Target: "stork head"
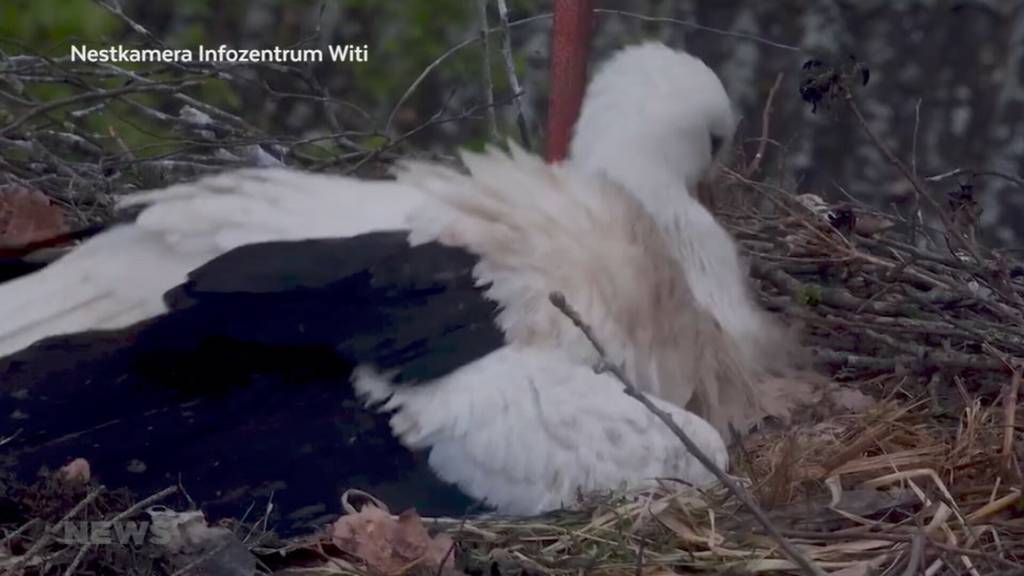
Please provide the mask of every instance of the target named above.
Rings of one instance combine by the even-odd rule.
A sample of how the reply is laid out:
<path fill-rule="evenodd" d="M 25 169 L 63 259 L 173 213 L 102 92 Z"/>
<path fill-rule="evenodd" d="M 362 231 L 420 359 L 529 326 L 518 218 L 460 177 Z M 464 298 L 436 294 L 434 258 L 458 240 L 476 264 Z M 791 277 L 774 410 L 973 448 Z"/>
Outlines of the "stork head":
<path fill-rule="evenodd" d="M 655 42 L 651 42 L 624 48 L 599 67 L 586 92 L 570 151 L 570 162 L 586 171 L 605 175 L 630 190 L 655 213 L 669 195 L 684 193 L 695 194 L 698 182 L 704 177 L 716 155 L 728 145 L 734 132 L 736 121 L 725 89 L 716 74 L 698 58 Z"/>

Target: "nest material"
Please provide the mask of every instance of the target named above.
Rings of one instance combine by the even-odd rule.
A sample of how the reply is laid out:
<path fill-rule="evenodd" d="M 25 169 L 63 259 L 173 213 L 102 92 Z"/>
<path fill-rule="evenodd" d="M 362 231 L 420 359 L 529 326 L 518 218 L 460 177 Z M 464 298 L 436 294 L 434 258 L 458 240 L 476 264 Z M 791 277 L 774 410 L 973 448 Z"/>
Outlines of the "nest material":
<path fill-rule="evenodd" d="M 971 238 L 972 251 L 959 248 L 950 234 L 926 228 L 916 234 L 931 239 L 932 248 L 908 241 L 907 226 L 894 215 L 880 213 L 865 206 L 817 206 L 817 212 L 768 185 L 746 181 L 752 187 L 771 196 L 773 210 L 731 212 L 725 220 L 751 256 L 753 274 L 760 282 L 760 295 L 766 305 L 803 324 L 816 356 L 846 379 L 863 379 L 893 372 L 926 376 L 941 372 L 966 372 L 987 377 L 997 373 L 999 386 L 1007 381 L 1006 374 L 1015 368 L 1011 359 L 1024 357 L 1024 286 L 1018 278 L 1024 270 L 1001 254 L 984 253 Z"/>
<path fill-rule="evenodd" d="M 749 179 L 756 166 L 729 174 L 740 201 L 718 212 L 749 255 L 762 302 L 802 327 L 816 358 L 834 379 L 884 399 L 868 412 L 847 415 L 811 414 L 805 422 L 758 431 L 733 450 L 734 475 L 744 478 L 777 527 L 820 568 L 831 574 L 1024 574 L 1024 502 L 1021 493 L 1022 428 L 1017 423 L 1021 369 L 1016 359 L 1024 357 L 1024 304 L 1021 266 L 978 245 L 973 234 L 975 212 L 968 189 L 952 193 L 939 231 L 859 204 L 832 206 L 803 202 L 779 187 Z M 589 496 L 579 510 L 526 519 L 467 518 L 426 520 L 426 524 L 455 538 L 457 567 L 470 574 L 655 574 L 684 571 L 731 572 L 799 572 L 734 497 L 721 488 L 700 491 L 666 480 L 660 489 L 638 493 Z M 48 478 L 0 496 L 33 520 L 0 516 L 0 567 L 5 573 L 60 574 L 83 570 L 147 574 L 184 573 L 223 555 L 220 546 L 191 556 L 167 558 L 164 550 L 87 546 L 62 541 L 38 527 L 64 518 L 103 519 L 144 517 L 145 507 L 122 495 Z M 265 516 L 253 524 L 244 519 L 231 525 L 237 538 L 225 549 L 237 557 L 239 542 L 252 552 L 263 572 L 314 574 L 375 573 L 373 565 L 332 545 L 326 532 L 286 542 L 275 540 Z M 424 573 L 423 567 L 411 562 L 406 572 Z M 161 499 L 156 496 L 139 501 L 147 506 Z"/>
<path fill-rule="evenodd" d="M 727 224 L 748 250 L 760 296 L 768 306 L 801 323 L 816 357 L 836 380 L 883 399 L 870 410 L 856 414 L 806 414 L 803 422 L 766 428 L 749 436 L 733 452 L 733 473 L 745 481 L 775 525 L 818 567 L 830 574 L 1009 574 L 1024 571 L 1024 500 L 1021 493 L 1021 428 L 1016 422 L 1021 376 L 1015 359 L 1024 356 L 1021 293 L 1013 262 L 989 253 L 980 260 L 933 230 L 934 243 L 911 242 L 895 216 L 880 214 L 865 206 L 807 206 L 779 189 L 735 175 L 743 191 L 761 193 L 770 207 L 752 205 L 721 211 Z M 525 519 L 473 518 L 425 520 L 426 525 L 453 538 L 457 569 L 472 574 L 649 574 L 686 571 L 799 573 L 797 568 L 763 532 L 747 510 L 723 488 L 701 491 L 667 480 L 656 491 L 588 496 L 579 510 Z M 241 542 L 264 572 L 303 574 L 381 574 L 371 563 L 336 546 L 327 531 L 286 542 L 275 540 L 264 517 L 253 525 L 234 524 L 232 546 L 168 560 L 165 551 L 115 553 L 115 547 L 83 547 L 38 530 L 38 518 L 126 519 L 144 514 L 144 508 L 119 495 L 115 501 L 82 487 L 49 479 L 7 495 L 37 518 L 34 526 L 13 521 L 0 528 L 0 564 L 30 574 L 63 574 L 70 568 L 158 574 L 179 572 L 190 564 L 221 560 L 222 549 L 238 556 Z M 883 231 L 863 227 L 870 218 L 884 218 L 896 224 Z M 432 573 L 412 561 L 402 573 Z"/>
<path fill-rule="evenodd" d="M 768 507 L 773 523 L 815 563 L 830 574 L 928 573 L 1005 574 L 1024 565 L 1024 518 L 1020 489 L 1001 466 L 992 448 L 1002 439 L 1002 410 L 975 402 L 958 417 L 937 421 L 923 402 L 885 401 L 871 411 L 752 435 L 734 453 L 740 475 L 759 480 L 748 485 Z M 454 538 L 457 567 L 469 574 L 661 574 L 673 571 L 704 571 L 720 573 L 798 572 L 772 540 L 759 531 L 746 510 L 721 488 L 701 491 L 666 480 L 660 489 L 626 494 L 591 495 L 578 510 L 525 519 L 477 518 L 426 520 L 427 525 Z M 370 565 L 333 547 L 324 533 L 283 543 L 241 527 L 235 530 L 269 571 L 285 574 L 376 574 Z M 24 562 L 30 573 L 60 573 L 81 549 L 52 539 L 32 553 L 47 562 Z M 22 553 L 33 548 L 29 529 L 17 534 L 7 533 L 4 542 Z M 110 548 L 97 547 L 80 563 L 83 567 L 110 560 Z M 147 568 L 164 566 L 147 557 Z M 119 515 L 115 510 L 104 510 L 105 518 Z M 425 573 L 412 564 L 408 573 Z M 46 565 L 48 572 L 33 570 Z M 52 479 L 44 487 L 53 490 Z"/>

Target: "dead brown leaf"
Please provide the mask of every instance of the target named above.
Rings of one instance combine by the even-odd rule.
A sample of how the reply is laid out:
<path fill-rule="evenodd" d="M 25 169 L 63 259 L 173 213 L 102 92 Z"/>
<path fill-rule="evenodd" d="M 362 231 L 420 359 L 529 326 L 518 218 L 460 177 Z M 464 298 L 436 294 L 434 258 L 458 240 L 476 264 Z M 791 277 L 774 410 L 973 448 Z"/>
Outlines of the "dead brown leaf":
<path fill-rule="evenodd" d="M 82 458 L 77 458 L 60 468 L 60 473 L 65 480 L 75 482 L 79 482 L 84 484 L 89 482 L 91 478 L 91 468 L 89 462 Z"/>
<path fill-rule="evenodd" d="M 0 185 L 0 246 L 19 246 L 60 235 L 69 231 L 62 210 L 57 206 L 43 193 L 30 187 L 17 184 Z"/>
<path fill-rule="evenodd" d="M 404 511 L 397 519 L 375 506 L 367 506 L 358 512 L 340 517 L 331 527 L 330 536 L 334 544 L 343 551 L 362 560 L 370 573 L 390 576 L 425 571 L 436 574 L 444 562 L 443 574 L 456 574 L 454 567 L 454 554 L 449 552 L 454 542 L 446 535 L 430 536 L 419 515 L 413 510 Z"/>

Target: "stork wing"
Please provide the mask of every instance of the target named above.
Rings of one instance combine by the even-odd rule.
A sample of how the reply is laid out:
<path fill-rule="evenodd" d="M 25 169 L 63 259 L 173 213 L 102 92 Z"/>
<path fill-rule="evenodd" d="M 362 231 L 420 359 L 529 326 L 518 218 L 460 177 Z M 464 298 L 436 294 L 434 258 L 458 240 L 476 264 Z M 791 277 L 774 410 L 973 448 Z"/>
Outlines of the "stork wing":
<path fill-rule="evenodd" d="M 412 218 L 412 241 L 436 240 L 467 247 L 482 257 L 476 275 L 492 285 L 487 294 L 502 305 L 499 321 L 511 342 L 561 348 L 579 363 L 594 365 L 601 360 L 582 333 L 547 300 L 552 291 L 562 292 L 607 349 L 608 360 L 622 365 L 640 388 L 683 407 L 689 407 L 724 431 L 732 424 L 742 427 L 764 414 L 735 341 L 698 302 L 663 233 L 640 203 L 618 186 L 562 165 L 550 166 L 514 147 L 510 156 L 497 152 L 464 155 L 468 176 L 434 164 L 408 163 L 399 181 L 415 185 L 440 202 L 431 202 Z"/>
<path fill-rule="evenodd" d="M 378 374 L 365 368 L 356 373 L 356 389 L 371 400 L 382 401 L 381 409 L 394 412 L 390 427 L 406 446 L 430 449 L 429 463 L 441 478 L 458 485 L 466 493 L 511 514 L 531 514 L 574 504 L 580 492 L 629 486 L 638 488 L 659 478 L 672 477 L 697 485 L 709 484 L 713 478 L 662 422 L 638 402 L 624 394 L 621 383 L 609 374 L 599 374 L 548 350 L 510 346 L 501 349 L 424 388 L 394 388 Z M 710 423 L 669 403 L 654 399 L 718 466 L 727 467 L 728 456 L 723 440 Z"/>
<path fill-rule="evenodd" d="M 144 207 L 133 223 L 117 226 L 95 237 L 43 270 L 0 285 L 0 358 L 45 337 L 85 330 L 123 327 L 165 311 L 163 293 L 184 281 L 188 272 L 234 247 L 253 242 L 348 236 L 376 230 L 402 229 L 408 214 L 423 200 L 418 190 L 392 182 L 368 181 L 280 169 L 252 169 L 222 174 L 158 191 L 134 195 L 122 204 L 126 207 Z"/>
<path fill-rule="evenodd" d="M 429 244 L 411 247 L 404 232 L 370 233 L 349 238 L 251 244 L 231 251 L 202 266 L 168 296 L 172 312 L 124 329 L 51 337 L 0 361 L 0 433 L 23 478 L 33 476 L 40 465 L 57 466 L 74 457 L 85 457 L 106 480 L 146 494 L 174 483 L 179 475 L 199 501 L 242 490 L 240 508 L 221 510 L 240 515 L 258 487 L 285 480 L 289 489 L 273 500 L 290 512 L 320 502 L 333 509 L 337 490 L 365 482 L 397 503 L 430 503 L 428 488 L 440 489 L 438 481 L 420 477 L 396 494 L 401 479 L 417 469 L 412 456 L 392 438 L 384 417 L 365 412 L 347 382 L 354 364 L 371 363 L 402 381 L 424 381 L 450 372 L 505 345 L 495 321 L 496 305 L 484 297 L 471 272 L 477 258 L 460 248 Z M 133 460 L 145 470 L 128 470 Z M 429 472 L 424 461 L 418 473 Z"/>
<path fill-rule="evenodd" d="M 250 244 L 228 252 L 189 274 L 189 280 L 166 295 L 173 313 L 159 319 L 146 334 L 145 345 L 163 350 L 195 346 L 206 340 L 228 341 L 256 350 L 320 348 L 332 350 L 351 364 L 368 363 L 389 372 L 396 381 L 424 381 L 439 377 L 504 345 L 504 336 L 495 323 L 497 304 L 485 297 L 472 272 L 479 259 L 465 249 L 432 243 L 409 246 L 406 231 L 368 233 L 348 238 Z"/>

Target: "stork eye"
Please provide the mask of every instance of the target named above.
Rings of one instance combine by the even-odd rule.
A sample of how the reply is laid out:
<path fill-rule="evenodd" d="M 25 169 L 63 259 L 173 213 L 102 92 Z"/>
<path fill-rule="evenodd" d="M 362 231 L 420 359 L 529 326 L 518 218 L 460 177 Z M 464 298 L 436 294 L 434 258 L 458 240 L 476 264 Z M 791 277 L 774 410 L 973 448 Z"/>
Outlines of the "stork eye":
<path fill-rule="evenodd" d="M 725 141 L 726 140 L 722 137 L 714 134 L 710 134 L 711 154 L 712 158 L 716 158 L 724 145 Z"/>

